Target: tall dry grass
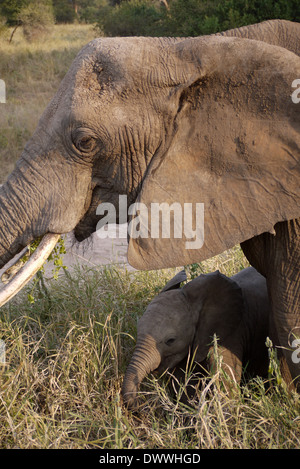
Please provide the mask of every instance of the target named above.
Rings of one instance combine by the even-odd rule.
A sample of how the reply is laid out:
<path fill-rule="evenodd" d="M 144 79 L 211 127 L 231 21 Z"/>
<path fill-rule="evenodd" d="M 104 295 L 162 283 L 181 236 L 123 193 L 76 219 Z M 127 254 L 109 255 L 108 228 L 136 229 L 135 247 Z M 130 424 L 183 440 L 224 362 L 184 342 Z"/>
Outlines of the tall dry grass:
<path fill-rule="evenodd" d="M 220 384 L 217 372 L 197 390 L 194 399 L 186 403 L 180 399 L 185 390 L 184 383 L 178 386 L 177 393 L 171 392 L 168 382 L 170 376 L 158 377 L 149 376 L 142 385 L 140 393 L 140 408 L 135 414 L 122 407 L 120 393 L 124 373 L 135 344 L 137 318 L 142 314 L 147 304 L 174 273 L 174 269 L 152 272 L 131 272 L 111 266 L 97 269 L 78 268 L 71 274 L 66 272 L 49 286 L 49 295 L 40 294 L 33 305 L 28 302 L 25 291 L 8 305 L 1 308 L 0 319 L 0 337 L 6 342 L 6 364 L 0 367 L 0 448 L 86 448 L 125 449 L 282 448 L 297 448 L 300 444 L 299 395 L 289 393 L 272 379 L 268 388 L 261 379 L 257 378 L 234 390 L 229 397 Z M 192 379 L 192 367 L 187 367 L 185 375 L 186 384 Z M 220 263 L 215 257 L 215 268 Z M 202 270 L 209 270 L 202 264 Z"/>

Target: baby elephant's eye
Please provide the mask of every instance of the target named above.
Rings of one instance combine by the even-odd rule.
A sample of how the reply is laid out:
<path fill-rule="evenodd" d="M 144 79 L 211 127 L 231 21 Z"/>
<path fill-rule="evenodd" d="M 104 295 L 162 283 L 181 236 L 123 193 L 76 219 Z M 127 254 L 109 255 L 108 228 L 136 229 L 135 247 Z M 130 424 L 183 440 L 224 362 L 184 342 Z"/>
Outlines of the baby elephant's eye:
<path fill-rule="evenodd" d="M 171 338 L 166 341 L 165 340 L 165 344 L 168 346 L 170 346 L 175 342 L 175 338 Z"/>

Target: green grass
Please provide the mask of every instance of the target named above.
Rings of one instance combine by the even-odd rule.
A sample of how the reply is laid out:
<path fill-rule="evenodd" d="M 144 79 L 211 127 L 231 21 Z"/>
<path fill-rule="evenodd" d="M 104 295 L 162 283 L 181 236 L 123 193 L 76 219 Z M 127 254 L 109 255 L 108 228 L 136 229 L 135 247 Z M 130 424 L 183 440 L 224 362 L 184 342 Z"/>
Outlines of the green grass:
<path fill-rule="evenodd" d="M 138 449 L 169 448 L 191 449 L 206 448 L 296 448 L 300 446 L 299 395 L 288 394 L 284 388 L 273 384 L 267 390 L 262 381 L 257 379 L 227 395 L 220 386 L 217 372 L 188 405 L 181 402 L 180 397 L 185 388 L 181 384 L 177 394 L 171 393 L 167 383 L 169 379 L 149 376 L 141 387 L 141 404 L 138 413 L 132 413 L 122 406 L 120 392 L 125 371 L 135 345 L 137 319 L 143 312 L 148 303 L 174 274 L 174 269 L 148 272 L 131 272 L 111 266 L 97 269 L 77 268 L 73 273 L 63 273 L 58 280 L 48 283 L 50 298 L 41 292 L 34 304 L 28 304 L 26 289 L 0 310 L 0 338 L 6 342 L 6 365 L 0 368 L 0 448 L 131 448 Z M 240 269 L 241 260 L 247 264 L 239 248 L 200 265 L 201 272 L 218 268 L 228 274 L 228 264 L 236 263 L 236 271 Z M 192 374 L 188 370 L 186 376 L 187 382 Z"/>

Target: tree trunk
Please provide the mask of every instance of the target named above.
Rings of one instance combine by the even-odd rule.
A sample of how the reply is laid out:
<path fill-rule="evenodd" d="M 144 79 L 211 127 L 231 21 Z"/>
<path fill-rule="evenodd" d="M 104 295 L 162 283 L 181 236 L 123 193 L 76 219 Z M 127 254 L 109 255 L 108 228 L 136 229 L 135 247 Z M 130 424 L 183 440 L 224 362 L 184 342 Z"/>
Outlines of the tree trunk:
<path fill-rule="evenodd" d="M 18 27 L 21 26 L 21 22 L 19 22 L 15 27 L 12 32 L 9 40 L 9 43 L 11 43 L 14 35 Z"/>

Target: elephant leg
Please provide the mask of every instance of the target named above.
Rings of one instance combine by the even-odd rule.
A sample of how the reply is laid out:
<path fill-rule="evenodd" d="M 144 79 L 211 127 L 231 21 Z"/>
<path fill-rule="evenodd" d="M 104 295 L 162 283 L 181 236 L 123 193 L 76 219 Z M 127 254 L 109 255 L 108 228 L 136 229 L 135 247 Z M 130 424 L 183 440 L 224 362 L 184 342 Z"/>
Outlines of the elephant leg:
<path fill-rule="evenodd" d="M 283 377 L 292 388 L 294 386 L 300 390 L 300 365 L 293 355 L 294 349 L 291 348 L 291 344 L 296 336 L 300 337 L 300 227 L 300 218 L 286 222 L 282 222 L 275 225 L 275 234 L 265 233 L 241 244 L 242 248 L 249 261 L 260 273 L 266 277 L 269 295 L 271 303 L 272 315 L 270 319 L 270 328 L 271 338 L 274 344 L 279 347 L 279 351 L 281 355 Z"/>
<path fill-rule="evenodd" d="M 279 361 L 280 370 L 282 377 L 286 383 L 292 383 L 293 381 L 290 369 L 289 368 L 287 361 L 282 349 L 277 347 L 280 343 L 275 323 L 275 319 L 272 314 L 272 316 L 269 320 L 269 336 L 271 339 L 273 344 L 276 348 L 277 352 L 277 357 Z M 292 387 L 293 389 L 293 384 Z"/>

